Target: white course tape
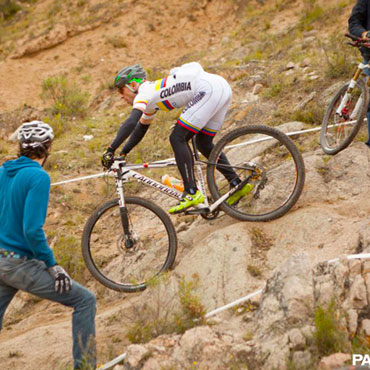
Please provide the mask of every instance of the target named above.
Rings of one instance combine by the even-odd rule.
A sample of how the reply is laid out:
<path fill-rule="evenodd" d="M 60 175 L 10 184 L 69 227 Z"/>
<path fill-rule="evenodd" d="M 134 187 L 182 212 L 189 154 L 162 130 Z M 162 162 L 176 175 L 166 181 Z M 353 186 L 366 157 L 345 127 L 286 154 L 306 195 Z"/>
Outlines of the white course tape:
<path fill-rule="evenodd" d="M 102 366 L 97 368 L 99 370 L 106 370 L 111 368 L 120 362 L 125 359 L 126 355 L 126 353 L 123 353 L 111 361 Z"/>
<path fill-rule="evenodd" d="M 211 311 L 205 315 L 205 318 L 208 318 L 228 309 L 238 305 L 260 294 L 261 294 L 263 289 L 260 289 L 256 291 L 247 295 L 248 296 L 243 297 L 224 306 L 223 306 Z"/>
<path fill-rule="evenodd" d="M 94 175 L 86 176 L 58 182 L 50 184 L 53 186 L 79 181 L 95 178 L 103 177 L 106 174 L 103 172 L 104 173 L 99 173 Z M 309 129 L 305 130 L 297 131 L 285 134 L 288 136 L 296 135 L 298 134 L 312 132 L 321 130 L 321 126 L 317 128 Z M 262 141 L 273 139 L 274 138 L 266 138 L 264 139 L 259 139 L 251 141 L 244 143 L 237 144 L 235 147 L 238 146 L 251 144 Z M 152 164 L 159 164 L 163 162 L 172 161 L 176 159 L 174 158 L 168 158 L 168 159 L 152 162 Z M 229 146 L 226 148 L 230 148 L 234 147 L 234 146 Z"/>
<path fill-rule="evenodd" d="M 51 186 L 58 185 L 79 181 L 85 180 L 93 178 L 103 177 L 106 174 L 103 172 L 104 173 L 100 173 L 93 175 L 62 181 L 56 183 L 52 183 Z M 273 139 L 272 137 L 268 137 L 266 138 L 262 138 L 246 142 L 228 146 L 225 148 L 231 148 L 243 146 L 265 141 Z M 287 136 L 291 136 L 318 131 L 322 130 L 321 129 L 321 126 L 315 128 L 297 131 L 286 133 Z M 160 164 L 163 162 L 172 161 L 176 159 L 174 158 L 168 158 L 168 159 L 152 162 L 152 164 Z M 356 121 L 350 121 L 345 123 L 341 123 L 343 126 L 343 124 L 347 125 L 352 123 Z M 327 127 L 333 127 L 336 125 L 331 125 Z"/>
<path fill-rule="evenodd" d="M 343 256 L 343 258 L 345 258 L 349 260 L 354 259 L 370 259 L 370 253 L 361 253 L 363 254 L 358 254 Z M 326 262 L 330 263 L 334 263 L 340 261 L 341 258 L 337 258 L 335 259 L 329 260 Z"/>
<path fill-rule="evenodd" d="M 95 178 L 102 177 L 106 174 L 104 172 L 102 173 L 100 173 L 92 175 L 76 178 L 75 178 L 68 180 L 58 182 L 54 183 L 51 184 L 51 186 L 59 185 L 73 182 L 85 180 Z"/>

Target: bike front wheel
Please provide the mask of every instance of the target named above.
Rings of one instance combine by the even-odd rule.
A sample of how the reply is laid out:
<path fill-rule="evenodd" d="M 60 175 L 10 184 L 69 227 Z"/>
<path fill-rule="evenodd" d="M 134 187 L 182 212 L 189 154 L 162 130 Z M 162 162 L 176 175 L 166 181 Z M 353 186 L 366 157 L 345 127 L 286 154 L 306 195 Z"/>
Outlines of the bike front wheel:
<path fill-rule="evenodd" d="M 171 268 L 175 260 L 177 248 L 177 239 L 174 227 L 169 217 L 163 210 L 153 203 L 145 199 L 134 197 L 125 197 L 125 202 L 129 224 L 129 230 L 134 244 L 128 247 L 125 242 L 125 236 L 122 225 L 120 209 L 118 199 L 109 201 L 97 209 L 88 220 L 83 231 L 82 242 L 82 252 L 85 263 L 90 272 L 100 283 L 113 290 L 130 293 L 144 290 L 148 282 L 163 272 Z"/>
<path fill-rule="evenodd" d="M 250 190 L 235 203 L 230 205 L 227 199 L 220 204 L 220 208 L 226 213 L 235 218 L 244 221 L 269 221 L 282 216 L 290 210 L 297 201 L 303 189 L 305 176 L 305 170 L 303 158 L 294 143 L 285 134 L 274 128 L 267 126 L 249 125 L 232 131 L 220 139 L 211 152 L 207 169 L 207 178 L 210 191 L 215 201 L 229 191 L 235 181 L 248 185 Z"/>
<path fill-rule="evenodd" d="M 320 144 L 324 152 L 330 155 L 334 155 L 349 146 L 359 131 L 367 110 L 368 100 L 368 91 L 363 82 L 359 80 L 356 83 L 350 95 L 346 95 L 350 83 L 346 83 L 337 93 L 329 105 L 322 122 L 320 137 Z"/>

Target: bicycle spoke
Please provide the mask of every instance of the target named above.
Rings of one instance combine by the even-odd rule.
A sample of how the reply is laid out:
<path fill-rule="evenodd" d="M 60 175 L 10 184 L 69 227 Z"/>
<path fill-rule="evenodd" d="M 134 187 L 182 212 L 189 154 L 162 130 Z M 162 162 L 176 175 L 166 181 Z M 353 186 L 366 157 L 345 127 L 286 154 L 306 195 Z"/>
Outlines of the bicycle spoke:
<path fill-rule="evenodd" d="M 258 133 L 258 126 L 251 126 L 252 129 L 241 130 L 239 134 L 231 136 L 219 145 L 218 152 L 225 154 L 237 178 L 242 181 L 248 179 L 247 183 L 253 186 L 249 193 L 242 196 L 236 203 L 230 206 L 226 200 L 222 206 L 224 211 L 240 219 L 254 221 L 271 219 L 279 217 L 290 209 L 297 199 L 302 189 L 304 177 L 304 165 L 299 153 L 292 142 L 285 137 L 286 142 L 282 142 L 280 136 L 272 136 L 270 130 L 277 131 L 266 127 L 264 133 Z M 213 167 L 213 181 L 210 177 L 208 182 L 214 182 L 210 188 L 212 195 L 218 198 L 230 190 L 231 177 L 227 178 Z M 254 169 L 250 170 L 252 164 L 254 164 Z M 247 145 L 237 145 L 244 143 Z M 295 157 L 299 157 L 298 161 Z"/>
<path fill-rule="evenodd" d="M 159 217 L 157 213 L 143 204 L 127 202 L 129 226 L 133 246 L 129 248 L 125 240 L 126 236 L 123 231 L 118 203 L 112 205 L 101 213 L 91 229 L 89 235 L 89 251 L 88 258 L 92 263 L 94 276 L 104 284 L 108 281 L 113 289 L 126 291 L 132 289 L 142 290 L 147 282 L 158 274 L 171 266 L 174 260 L 174 256 L 170 246 L 173 242 L 172 237 L 167 229 L 166 223 Z M 176 245 L 174 250 L 176 254 Z M 141 200 L 145 203 L 148 201 Z"/>

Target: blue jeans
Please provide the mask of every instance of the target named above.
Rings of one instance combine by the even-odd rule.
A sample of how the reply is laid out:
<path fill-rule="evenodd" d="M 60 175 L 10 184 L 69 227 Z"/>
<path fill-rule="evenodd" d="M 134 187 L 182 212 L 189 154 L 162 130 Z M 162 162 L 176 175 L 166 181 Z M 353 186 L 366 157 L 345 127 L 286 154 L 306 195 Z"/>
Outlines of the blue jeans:
<path fill-rule="evenodd" d="M 369 104 L 366 115 L 368 128 L 368 140 L 364 143 L 370 147 L 370 101 Z M 370 76 L 370 70 L 369 68 L 365 68 L 363 72 L 367 75 Z M 365 59 L 364 59 L 363 63 L 365 64 L 369 63 L 369 60 Z"/>
<path fill-rule="evenodd" d="M 60 294 L 54 291 L 54 280 L 48 272 L 45 263 L 34 259 L 25 261 L 13 259 L 0 258 L 0 331 L 2 327 L 3 317 L 6 309 L 18 290 L 26 291 L 36 296 L 60 303 L 66 306 L 74 308 L 72 323 L 73 347 L 74 369 L 79 369 L 85 363 L 89 365 L 94 370 L 96 366 L 95 349 L 95 327 L 96 299 L 93 293 L 73 280 L 72 290 L 67 293 Z"/>

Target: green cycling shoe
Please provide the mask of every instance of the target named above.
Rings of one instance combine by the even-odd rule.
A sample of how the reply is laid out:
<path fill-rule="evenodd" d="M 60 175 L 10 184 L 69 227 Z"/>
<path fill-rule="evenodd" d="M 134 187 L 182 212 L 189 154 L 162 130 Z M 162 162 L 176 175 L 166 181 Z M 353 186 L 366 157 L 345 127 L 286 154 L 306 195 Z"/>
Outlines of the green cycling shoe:
<path fill-rule="evenodd" d="M 205 199 L 203 194 L 198 189 L 197 192 L 193 195 L 184 192 L 182 198 L 179 203 L 179 204 L 169 209 L 169 213 L 172 214 L 180 213 L 186 210 L 187 208 L 203 203 L 204 199 Z"/>
<path fill-rule="evenodd" d="M 226 200 L 227 204 L 230 206 L 236 205 L 236 204 L 240 199 L 248 194 L 252 191 L 254 186 L 252 184 L 246 183 L 241 189 L 237 191 L 231 196 Z"/>

